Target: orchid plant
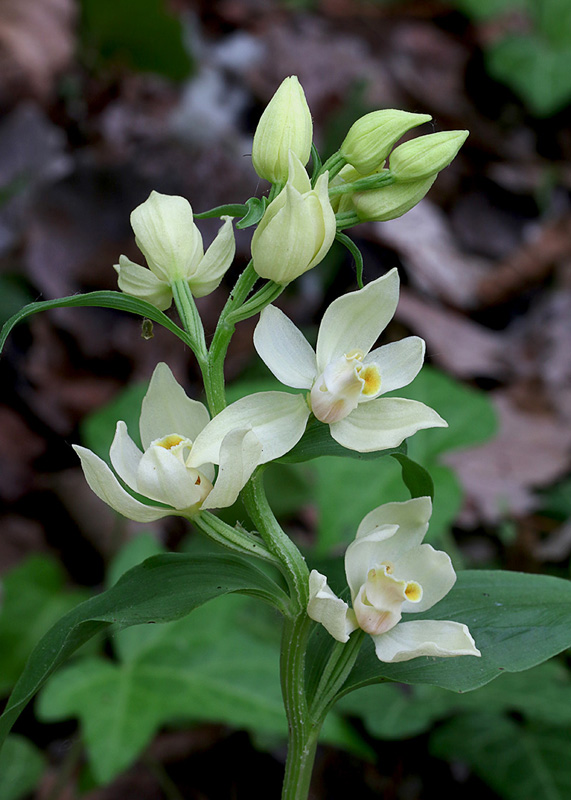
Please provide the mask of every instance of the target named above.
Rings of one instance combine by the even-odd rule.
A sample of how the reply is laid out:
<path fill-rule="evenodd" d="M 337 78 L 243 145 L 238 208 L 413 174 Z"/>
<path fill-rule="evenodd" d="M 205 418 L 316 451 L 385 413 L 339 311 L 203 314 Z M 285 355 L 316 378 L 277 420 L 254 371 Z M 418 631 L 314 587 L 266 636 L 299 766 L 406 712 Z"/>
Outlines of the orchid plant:
<path fill-rule="evenodd" d="M 5 737 L 23 707 L 58 665 L 94 634 L 104 629 L 177 619 L 218 595 L 238 591 L 266 601 L 283 616 L 281 678 L 290 741 L 282 795 L 284 800 L 307 799 L 316 747 L 324 718 L 338 698 L 364 685 L 388 680 L 431 684 L 464 691 L 483 685 L 504 670 L 521 671 L 571 645 L 569 587 L 563 580 L 507 573 L 456 573 L 448 555 L 423 542 L 432 512 L 431 477 L 406 456 L 406 439 L 422 429 L 447 427 L 445 419 L 423 403 L 391 395 L 415 379 L 424 364 L 425 344 L 417 335 L 376 347 L 398 304 L 399 278 L 396 268 L 364 285 L 362 257 L 343 230 L 360 222 L 395 218 L 417 203 L 456 154 L 468 134 L 464 131 L 433 133 L 397 145 L 401 136 L 430 118 L 397 110 L 375 111 L 356 122 L 335 154 L 323 164 L 313 144 L 311 115 L 300 82 L 293 76 L 283 82 L 263 114 L 254 138 L 252 160 L 258 175 L 272 183 L 268 196 L 194 215 L 187 199 L 154 193 L 131 214 L 132 230 L 147 267 L 120 256 L 116 268 L 120 292 L 97 292 L 28 305 L 4 326 L 2 345 L 15 323 L 38 311 L 60 306 L 104 306 L 124 310 L 166 327 L 192 350 L 203 377 L 206 404 L 187 395 L 164 362 L 155 367 L 139 416 L 141 451 L 120 420 L 109 453 L 111 466 L 83 446 L 74 447 L 92 492 L 122 516 L 145 523 L 171 515 L 181 517 L 225 548 L 226 554 L 154 556 L 128 572 L 114 587 L 74 609 L 49 632 L 34 652 L 0 720 L 0 737 Z M 373 460 L 388 455 L 398 458 L 411 500 L 379 504 L 365 516 L 345 554 L 346 585 L 330 589 L 328 576 L 308 566 L 307 559 L 276 519 L 264 490 L 263 471 L 273 461 L 297 462 L 325 455 Z M 287 285 L 322 261 L 337 238 L 355 257 L 358 288 L 334 300 L 323 315 L 315 349 L 275 303 Z M 300 392 L 271 391 L 252 394 L 227 405 L 224 377 L 225 356 L 237 323 L 259 314 L 253 346 L 278 381 Z M 233 218 L 241 229 L 254 225 L 250 262 L 230 292 L 209 345 L 195 300 L 216 290 L 234 261 Z M 212 511 L 230 506 L 241 496 L 250 519 L 249 527 L 228 525 Z M 223 225 L 205 253 L 195 218 L 220 217 Z M 522 623 L 521 597 L 534 598 Z M 164 313 L 174 302 L 181 325 Z M 312 175 L 306 170 L 312 153 Z"/>

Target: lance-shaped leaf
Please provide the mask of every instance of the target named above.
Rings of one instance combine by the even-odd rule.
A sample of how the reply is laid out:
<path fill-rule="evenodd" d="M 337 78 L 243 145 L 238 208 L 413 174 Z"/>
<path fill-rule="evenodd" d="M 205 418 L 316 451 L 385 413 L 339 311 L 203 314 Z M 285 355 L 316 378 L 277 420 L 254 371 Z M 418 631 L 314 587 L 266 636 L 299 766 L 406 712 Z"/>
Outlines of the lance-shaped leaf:
<path fill-rule="evenodd" d="M 0 352 L 8 336 L 14 327 L 29 316 L 39 312 L 62 307 L 93 307 L 112 308 L 130 313 L 137 314 L 161 325 L 174 334 L 192 349 L 192 342 L 188 335 L 161 311 L 147 302 L 115 291 L 99 291 L 52 300 L 32 303 L 25 306 L 5 323 L 0 334 Z"/>
<path fill-rule="evenodd" d="M 15 687 L 0 721 L 0 744 L 4 740 L 11 727 L 27 703 L 43 684 L 49 675 L 84 643 L 98 633 L 112 626 L 117 629 L 152 622 L 165 622 L 181 618 L 197 607 L 216 597 L 233 592 L 244 593 L 274 603 L 286 599 L 281 589 L 270 576 L 247 561 L 234 555 L 200 557 L 183 554 L 166 554 L 152 557 L 130 570 L 109 590 L 81 604 L 66 615 L 46 634 L 32 653 L 25 670 Z"/>

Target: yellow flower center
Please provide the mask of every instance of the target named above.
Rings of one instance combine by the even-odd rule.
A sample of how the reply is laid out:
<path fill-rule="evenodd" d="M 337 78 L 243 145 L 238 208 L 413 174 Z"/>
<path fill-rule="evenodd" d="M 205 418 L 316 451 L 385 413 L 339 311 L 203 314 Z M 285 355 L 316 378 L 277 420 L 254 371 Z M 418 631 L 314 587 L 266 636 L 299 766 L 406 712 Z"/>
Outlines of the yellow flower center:
<path fill-rule="evenodd" d="M 157 445 L 169 450 L 178 445 L 183 441 L 183 437 L 182 437 L 177 434 L 171 434 L 156 442 Z"/>

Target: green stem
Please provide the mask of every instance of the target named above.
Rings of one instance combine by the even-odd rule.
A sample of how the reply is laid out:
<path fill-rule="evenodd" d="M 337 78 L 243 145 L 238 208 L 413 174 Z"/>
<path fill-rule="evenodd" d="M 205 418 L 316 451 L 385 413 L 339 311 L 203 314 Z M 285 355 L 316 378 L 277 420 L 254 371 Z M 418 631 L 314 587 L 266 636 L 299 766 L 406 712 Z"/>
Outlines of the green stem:
<path fill-rule="evenodd" d="M 193 524 L 214 541 L 230 549 L 243 555 L 253 555 L 281 568 L 282 564 L 280 560 L 270 552 L 259 538 L 248 532 L 237 529 L 227 525 L 224 521 L 206 510 L 189 519 Z"/>
<path fill-rule="evenodd" d="M 385 174 L 381 174 L 369 176 L 363 178 L 352 182 L 339 184 L 340 185 L 330 186 L 328 192 L 330 197 L 342 194 L 376 190 L 395 183 L 395 178 L 388 170 Z"/>
<path fill-rule="evenodd" d="M 242 217 L 247 213 L 248 209 L 247 205 L 243 204 L 228 204 L 213 208 L 204 212 L 198 213 L 194 213 L 194 219 L 218 218 L 223 216 Z"/>
<path fill-rule="evenodd" d="M 226 353 L 236 325 L 228 319 L 229 315 L 243 304 L 250 293 L 258 278 L 254 270 L 252 260 L 248 265 L 237 281 L 220 316 L 217 326 L 208 354 L 206 366 L 203 372 L 204 383 L 211 413 L 216 416 L 226 405 L 224 374 L 224 362 Z"/>
<path fill-rule="evenodd" d="M 285 285 L 278 284 L 272 281 L 269 281 L 246 302 L 239 308 L 229 314 L 227 322 L 233 324 L 246 319 L 258 313 L 280 296 L 286 287 Z"/>
<path fill-rule="evenodd" d="M 304 558 L 297 547 L 280 526 L 269 504 L 263 485 L 262 470 L 258 469 L 241 493 L 247 511 L 265 542 L 268 550 L 276 556 L 286 568 L 285 576 L 292 593 L 292 600 L 295 604 L 295 613 L 305 613 L 309 597 L 309 572 Z"/>
<path fill-rule="evenodd" d="M 282 637 L 281 666 L 282 691 L 288 723 L 288 751 L 282 795 L 282 800 L 307 800 L 321 723 L 316 723 L 311 720 L 307 704 L 305 689 L 305 658 L 308 638 L 313 623 L 304 611 L 292 620 L 285 619 Z"/>
<path fill-rule="evenodd" d="M 351 636 L 347 643 L 336 642 L 332 649 L 328 660 L 322 673 L 311 703 L 311 717 L 322 722 L 336 699 L 339 691 L 345 682 L 354 665 L 357 658 L 364 638 L 363 630 L 357 630 Z"/>
<path fill-rule="evenodd" d="M 329 182 L 338 174 L 345 165 L 346 161 L 339 151 L 337 151 L 328 159 L 327 159 L 320 169 L 316 177 L 316 179 L 327 170 L 329 174 Z"/>

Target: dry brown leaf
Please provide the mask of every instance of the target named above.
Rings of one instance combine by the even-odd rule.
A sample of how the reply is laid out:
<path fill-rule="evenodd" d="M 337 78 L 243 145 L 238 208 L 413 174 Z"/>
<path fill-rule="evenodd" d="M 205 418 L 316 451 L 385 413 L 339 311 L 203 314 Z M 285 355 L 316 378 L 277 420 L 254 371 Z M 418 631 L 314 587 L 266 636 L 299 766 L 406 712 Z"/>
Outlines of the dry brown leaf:
<path fill-rule="evenodd" d="M 405 287 L 401 291 L 396 316 L 397 320 L 404 323 L 415 333 L 421 336 L 427 342 L 427 355 L 432 361 L 459 378 L 490 377 L 500 380 L 506 377 L 506 342 L 504 334 L 492 331 L 457 313 L 420 298 Z"/>
<path fill-rule="evenodd" d="M 446 216 L 437 206 L 425 199 L 405 215 L 391 221 L 372 223 L 371 228 L 375 239 L 395 249 L 406 267 L 411 281 L 425 293 L 461 308 L 473 308 L 477 302 L 476 290 L 481 281 L 488 272 L 491 265 L 487 260 L 461 252 L 452 233 Z"/>
<path fill-rule="evenodd" d="M 571 461 L 571 430 L 565 427 L 551 414 L 541 412 L 531 413 L 516 406 L 512 398 L 512 394 L 502 390 L 488 395 L 493 399 L 499 418 L 499 432 L 492 440 L 479 447 L 447 454 L 443 460 L 455 470 L 466 493 L 465 504 L 460 521 L 469 528 L 483 521 L 494 524 L 509 515 L 520 516 L 536 508 L 537 500 L 532 492 L 535 488 L 548 486 L 567 472 Z"/>
<path fill-rule="evenodd" d="M 52 93 L 55 79 L 71 62 L 75 46 L 74 32 L 77 8 L 73 0 L 3 0 L 0 6 L 0 81 L 0 103 L 7 104 L 19 99 L 23 95 L 46 101 Z"/>

